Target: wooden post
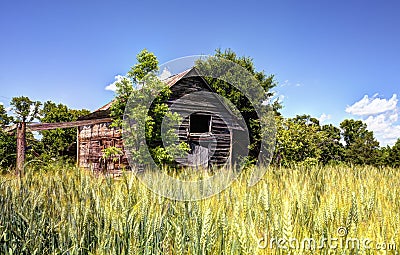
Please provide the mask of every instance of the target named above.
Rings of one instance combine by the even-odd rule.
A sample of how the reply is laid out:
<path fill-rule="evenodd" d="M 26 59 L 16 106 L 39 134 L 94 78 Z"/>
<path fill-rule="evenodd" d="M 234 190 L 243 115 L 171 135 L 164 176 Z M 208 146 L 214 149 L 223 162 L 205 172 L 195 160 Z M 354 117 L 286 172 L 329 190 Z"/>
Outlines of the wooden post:
<path fill-rule="evenodd" d="M 16 172 L 18 176 L 22 176 L 23 174 L 25 158 L 26 137 L 26 122 L 22 122 L 17 124 L 17 151 L 16 168 Z"/>
<path fill-rule="evenodd" d="M 80 165 L 80 161 L 79 163 L 80 157 L 80 146 L 79 139 L 80 141 L 79 137 L 80 133 L 79 131 L 79 127 L 79 126 L 75 128 L 77 128 L 76 141 L 77 150 L 76 165 L 78 168 Z"/>
<path fill-rule="evenodd" d="M 31 124 L 33 123 L 26 124 L 25 122 L 19 123 L 5 129 L 6 132 L 13 132 L 16 128 L 17 136 L 17 150 L 16 171 L 17 175 L 23 175 L 25 157 L 26 141 L 26 130 L 27 126 L 30 131 L 36 131 L 49 130 L 59 128 L 63 128 L 78 127 L 77 136 L 77 163 L 79 163 L 79 129 L 80 126 L 91 125 L 102 123 L 107 123 L 112 122 L 112 118 L 104 118 L 100 119 L 82 120 L 77 121 L 56 123 L 37 123 Z"/>

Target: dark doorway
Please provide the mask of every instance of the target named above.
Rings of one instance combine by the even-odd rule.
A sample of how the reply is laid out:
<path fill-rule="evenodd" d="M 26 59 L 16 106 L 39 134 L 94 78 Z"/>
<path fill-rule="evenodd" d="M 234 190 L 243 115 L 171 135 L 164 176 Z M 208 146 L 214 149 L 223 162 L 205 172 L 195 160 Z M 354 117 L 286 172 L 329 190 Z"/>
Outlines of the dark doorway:
<path fill-rule="evenodd" d="M 189 116 L 189 144 L 191 148 L 190 152 L 188 156 L 189 165 L 196 167 L 208 167 L 209 163 L 209 150 L 210 150 L 208 141 L 210 136 L 212 118 L 210 114 L 200 113 L 194 113 Z"/>

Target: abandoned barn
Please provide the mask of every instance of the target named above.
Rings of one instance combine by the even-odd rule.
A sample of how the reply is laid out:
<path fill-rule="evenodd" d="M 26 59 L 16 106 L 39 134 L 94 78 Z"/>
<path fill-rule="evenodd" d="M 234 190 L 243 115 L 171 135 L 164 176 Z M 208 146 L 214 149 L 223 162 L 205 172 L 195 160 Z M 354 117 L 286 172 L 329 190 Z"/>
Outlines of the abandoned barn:
<path fill-rule="evenodd" d="M 179 112 L 181 116 L 185 116 L 178 127 L 176 127 L 179 139 L 188 143 L 190 147 L 190 151 L 187 156 L 176 159 L 177 163 L 186 166 L 201 166 L 205 167 L 214 166 L 218 166 L 234 163 L 232 156 L 240 150 L 243 150 L 242 146 L 235 146 L 236 137 L 242 137 L 247 134 L 243 123 L 237 120 L 230 110 L 225 107 L 221 107 L 220 101 L 210 97 L 213 93 L 208 93 L 213 91 L 204 78 L 200 76 L 195 68 L 192 68 L 168 78 L 164 81 L 171 88 L 171 96 L 167 102 L 168 106 L 173 108 Z M 80 167 L 96 171 L 105 170 L 115 170 L 123 167 L 128 168 L 129 166 L 126 154 L 121 155 L 117 161 L 112 161 L 104 162 L 102 150 L 108 147 L 113 146 L 124 150 L 124 146 L 122 136 L 122 132 L 119 128 L 111 127 L 111 120 L 110 115 L 112 102 L 111 102 L 88 115 L 81 117 L 79 121 L 88 120 L 96 120 L 93 124 L 78 126 L 78 143 L 77 150 L 78 164 Z M 190 97 L 197 92 L 205 92 L 202 96 L 201 100 L 195 97 Z"/>

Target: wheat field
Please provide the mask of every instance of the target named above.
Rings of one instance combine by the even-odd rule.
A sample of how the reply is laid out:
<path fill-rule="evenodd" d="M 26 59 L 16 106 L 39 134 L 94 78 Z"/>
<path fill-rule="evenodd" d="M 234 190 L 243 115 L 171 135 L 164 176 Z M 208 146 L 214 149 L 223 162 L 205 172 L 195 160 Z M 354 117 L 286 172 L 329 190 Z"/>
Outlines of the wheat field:
<path fill-rule="evenodd" d="M 269 168 L 261 181 L 253 187 L 247 187 L 248 172 L 244 172 L 229 188 L 211 198 L 190 202 L 173 201 L 159 196 L 151 192 L 132 174 L 127 174 L 118 179 L 94 176 L 90 173 L 71 166 L 52 164 L 35 171 L 28 169 L 24 177 L 20 178 L 10 175 L 0 176 L 0 254 L 397 254 L 400 243 L 400 173 L 398 169 L 385 168 L 333 166 L 329 167 L 315 167 Z"/>

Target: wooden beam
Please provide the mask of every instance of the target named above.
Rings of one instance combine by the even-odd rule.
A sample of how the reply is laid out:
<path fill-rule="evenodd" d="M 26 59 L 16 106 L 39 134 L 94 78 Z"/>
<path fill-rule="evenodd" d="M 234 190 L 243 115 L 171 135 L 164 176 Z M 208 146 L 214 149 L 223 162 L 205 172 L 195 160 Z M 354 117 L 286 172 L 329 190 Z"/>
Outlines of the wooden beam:
<path fill-rule="evenodd" d="M 32 131 L 51 130 L 49 129 L 63 128 L 80 127 L 78 126 L 92 125 L 102 123 L 107 123 L 112 122 L 112 118 L 103 118 L 101 119 L 85 120 L 69 122 L 53 123 L 47 123 L 27 124 L 23 122 L 22 123 L 18 123 L 6 129 L 7 132 L 10 132 L 16 129 L 17 131 L 17 152 L 16 167 L 17 175 L 23 175 L 25 157 L 26 143 L 26 129 L 28 128 Z M 78 162 L 79 165 L 79 134 L 77 134 Z"/>
<path fill-rule="evenodd" d="M 112 122 L 112 118 L 103 118 L 103 119 L 83 120 L 70 122 L 50 123 L 42 123 L 28 124 L 28 128 L 32 131 L 37 131 L 54 129 L 59 128 L 66 128 L 83 126 L 88 125 L 92 125 L 101 123 L 105 123 Z"/>
<path fill-rule="evenodd" d="M 49 123 L 31 123 L 26 125 L 26 127 L 30 129 L 30 131 L 37 131 L 54 129 L 59 128 L 66 128 L 83 126 L 88 125 L 92 125 L 101 123 L 105 123 L 112 122 L 112 118 L 101 118 L 103 119 L 98 119 L 84 120 L 69 122 Z M 4 131 L 9 133 L 17 129 L 18 126 L 19 125 L 15 124 L 13 125 L 5 128 Z"/>
<path fill-rule="evenodd" d="M 8 133 L 13 131 L 17 129 L 17 124 L 14 124 L 10 126 L 4 128 L 3 130 Z"/>

